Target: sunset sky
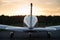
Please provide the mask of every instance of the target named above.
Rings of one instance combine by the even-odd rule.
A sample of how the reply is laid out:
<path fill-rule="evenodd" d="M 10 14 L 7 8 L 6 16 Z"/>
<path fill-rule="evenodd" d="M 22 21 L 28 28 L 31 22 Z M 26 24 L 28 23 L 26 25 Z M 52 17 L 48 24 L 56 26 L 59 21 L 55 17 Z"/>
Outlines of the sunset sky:
<path fill-rule="evenodd" d="M 60 0 L 0 0 L 0 15 L 4 15 L 2 14 L 11 16 L 14 15 L 29 15 L 30 13 L 30 3 L 33 3 L 33 15 L 60 15 Z"/>

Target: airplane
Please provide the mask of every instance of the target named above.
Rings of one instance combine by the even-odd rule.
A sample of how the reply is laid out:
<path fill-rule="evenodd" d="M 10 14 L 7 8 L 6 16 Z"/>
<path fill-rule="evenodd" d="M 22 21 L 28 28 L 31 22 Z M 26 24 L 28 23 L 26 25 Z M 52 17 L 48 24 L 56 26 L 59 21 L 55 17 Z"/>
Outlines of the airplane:
<path fill-rule="evenodd" d="M 32 8 L 33 4 L 31 2 L 30 6 L 31 4 L 31 14 L 24 17 L 24 23 L 28 26 L 26 27 L 20 27 L 14 26 L 4 25 L 0 24 L 0 29 L 8 30 L 15 31 L 23 32 L 30 31 L 28 32 L 37 31 L 35 32 L 44 31 L 48 31 L 46 32 L 53 31 L 60 30 L 60 26 L 56 27 L 58 26 L 54 26 L 44 27 L 35 27 L 35 26 L 38 21 L 37 17 L 32 15 Z"/>

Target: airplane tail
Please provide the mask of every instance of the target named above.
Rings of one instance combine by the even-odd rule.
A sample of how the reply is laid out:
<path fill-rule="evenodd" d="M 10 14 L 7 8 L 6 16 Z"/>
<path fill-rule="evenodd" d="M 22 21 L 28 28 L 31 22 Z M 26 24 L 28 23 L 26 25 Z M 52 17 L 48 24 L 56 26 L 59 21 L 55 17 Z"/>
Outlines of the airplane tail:
<path fill-rule="evenodd" d="M 33 29 L 33 28 L 37 22 L 37 17 L 33 16 L 32 13 L 32 6 L 33 6 L 31 2 L 30 6 L 31 4 L 30 16 L 25 16 L 24 21 L 24 23 L 30 28 L 28 29 Z"/>

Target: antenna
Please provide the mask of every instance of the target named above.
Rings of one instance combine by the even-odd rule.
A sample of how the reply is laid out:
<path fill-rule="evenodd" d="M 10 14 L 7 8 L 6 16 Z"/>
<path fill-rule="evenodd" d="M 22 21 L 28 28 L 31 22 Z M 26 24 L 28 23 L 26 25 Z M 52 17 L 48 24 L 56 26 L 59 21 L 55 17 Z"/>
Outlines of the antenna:
<path fill-rule="evenodd" d="M 33 6 L 31 2 L 30 6 L 31 4 L 31 9 L 30 20 L 30 29 L 32 29 L 32 6 Z"/>

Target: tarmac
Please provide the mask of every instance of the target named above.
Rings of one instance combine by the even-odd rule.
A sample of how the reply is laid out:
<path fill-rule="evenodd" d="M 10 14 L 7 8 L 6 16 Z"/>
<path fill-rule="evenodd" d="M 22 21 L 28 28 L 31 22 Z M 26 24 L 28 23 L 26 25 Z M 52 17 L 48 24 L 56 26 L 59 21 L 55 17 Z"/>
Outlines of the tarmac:
<path fill-rule="evenodd" d="M 51 31 L 49 35 L 48 32 L 43 32 L 45 31 L 41 32 L 16 32 L 12 33 L 12 31 L 3 31 L 5 32 L 0 32 L 0 40 L 60 40 L 60 31 L 53 31 L 55 32 Z"/>

